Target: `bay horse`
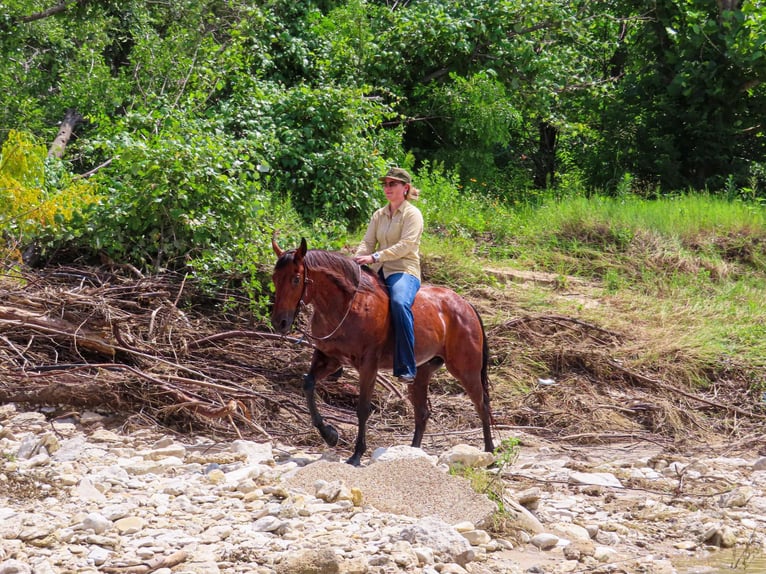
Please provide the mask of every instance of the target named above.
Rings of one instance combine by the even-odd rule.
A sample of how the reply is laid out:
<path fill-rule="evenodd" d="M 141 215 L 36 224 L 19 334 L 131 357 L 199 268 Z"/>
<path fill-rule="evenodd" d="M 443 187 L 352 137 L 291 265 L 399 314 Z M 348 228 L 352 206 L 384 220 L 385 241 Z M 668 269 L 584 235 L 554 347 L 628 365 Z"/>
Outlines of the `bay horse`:
<path fill-rule="evenodd" d="M 377 274 L 342 254 L 308 248 L 304 237 L 296 250 L 283 251 L 272 237 L 272 247 L 278 258 L 272 277 L 275 288 L 275 298 L 271 321 L 277 333 L 288 334 L 303 304 L 313 306 L 313 314 L 308 335 L 315 346 L 309 370 L 303 377 L 303 389 L 313 424 L 329 447 L 338 445 L 338 432 L 332 425 L 325 423 L 317 408 L 314 394 L 316 382 L 336 372 L 344 365 L 351 365 L 359 373 L 359 396 L 357 408 L 358 430 L 353 454 L 346 462 L 358 467 L 366 448 L 366 425 L 371 409 L 371 402 L 378 369 L 392 369 L 394 344 L 387 288 Z M 415 429 L 411 446 L 420 447 L 429 414 L 427 391 L 431 375 L 444 364 L 461 385 L 472 401 L 482 423 L 485 451 L 493 452 L 487 370 L 489 350 L 483 323 L 475 308 L 453 291 L 442 287 L 422 285 L 413 304 L 417 368 L 416 379 L 409 386 L 408 398 L 414 407 Z"/>

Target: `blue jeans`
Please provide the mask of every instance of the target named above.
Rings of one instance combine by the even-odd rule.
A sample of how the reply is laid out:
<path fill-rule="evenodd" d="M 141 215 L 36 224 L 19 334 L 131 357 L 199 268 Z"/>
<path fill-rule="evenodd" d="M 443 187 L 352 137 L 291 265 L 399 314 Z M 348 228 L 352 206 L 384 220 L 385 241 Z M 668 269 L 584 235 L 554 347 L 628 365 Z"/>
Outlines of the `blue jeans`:
<path fill-rule="evenodd" d="M 385 278 L 385 282 L 389 289 L 390 307 L 395 339 L 393 370 L 394 376 L 415 376 L 417 368 L 414 349 L 415 347 L 414 324 L 411 306 L 420 287 L 420 282 L 417 277 L 406 273 L 396 273 Z"/>

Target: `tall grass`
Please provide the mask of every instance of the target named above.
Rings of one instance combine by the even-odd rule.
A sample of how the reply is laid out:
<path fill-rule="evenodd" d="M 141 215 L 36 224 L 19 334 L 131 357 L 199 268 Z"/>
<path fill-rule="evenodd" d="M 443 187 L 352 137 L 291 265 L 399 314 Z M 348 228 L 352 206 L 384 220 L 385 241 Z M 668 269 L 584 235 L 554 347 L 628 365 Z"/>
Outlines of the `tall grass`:
<path fill-rule="evenodd" d="M 609 198 L 597 196 L 589 198 L 580 196 L 545 202 L 540 208 L 525 208 L 517 218 L 517 244 L 522 246 L 519 259 L 528 265 L 560 272 L 563 265 L 566 272 L 601 278 L 616 265 L 632 267 L 632 277 L 647 276 L 654 280 L 658 274 L 675 275 L 679 272 L 701 273 L 718 276 L 733 264 L 748 266 L 757 271 L 766 271 L 766 211 L 762 206 L 727 200 L 707 195 L 682 195 L 663 199 L 647 201 L 636 197 Z M 611 263 L 605 263 L 605 256 Z"/>
<path fill-rule="evenodd" d="M 422 189 L 421 198 L 417 205 L 423 213 L 427 229 L 430 234 L 441 237 L 472 239 L 491 238 L 496 240 L 505 238 L 514 228 L 512 220 L 518 215 L 502 203 L 489 190 L 463 185 L 456 175 L 444 172 L 442 166 L 428 164 L 420 171 L 417 186 Z"/>
<path fill-rule="evenodd" d="M 605 223 L 617 228 L 650 230 L 664 235 L 681 237 L 707 232 L 725 233 L 747 229 L 764 231 L 766 227 L 766 214 L 760 205 L 728 200 L 705 194 L 684 194 L 655 200 L 645 200 L 635 196 L 625 196 L 617 198 L 598 196 L 588 197 L 579 196 L 545 202 L 540 209 L 525 210 L 531 229 L 537 231 L 575 222 L 590 225 Z"/>
<path fill-rule="evenodd" d="M 704 194 L 683 194 L 649 201 L 629 195 L 614 198 L 576 194 L 524 205 L 506 206 L 492 198 L 494 194 L 465 190 L 456 179 L 432 169 L 422 181 L 424 202 L 420 205 L 427 223 L 426 261 L 437 259 L 444 275 L 437 278 L 442 282 L 475 281 L 475 265 L 467 273 L 472 277 L 460 279 L 461 260 L 526 269 L 586 280 L 606 304 L 587 307 L 587 318 L 600 324 L 626 330 L 641 340 L 644 361 L 656 361 L 660 358 L 683 357 L 698 372 L 743 363 L 753 370 L 753 386 L 766 388 L 766 257 L 766 207 Z M 561 303 L 533 289 L 513 295 L 521 298 L 518 304 L 539 313 L 547 302 L 550 312 L 579 312 L 556 307 Z"/>

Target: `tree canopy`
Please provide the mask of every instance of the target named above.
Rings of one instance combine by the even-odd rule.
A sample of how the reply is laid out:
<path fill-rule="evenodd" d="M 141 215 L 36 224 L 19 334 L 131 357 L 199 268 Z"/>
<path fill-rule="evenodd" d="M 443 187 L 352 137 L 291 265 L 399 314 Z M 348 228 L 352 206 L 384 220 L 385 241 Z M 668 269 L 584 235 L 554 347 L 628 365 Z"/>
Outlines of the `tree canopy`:
<path fill-rule="evenodd" d="M 415 169 L 438 165 L 501 200 L 526 201 L 537 189 L 576 186 L 608 193 L 636 191 L 648 196 L 688 189 L 766 197 L 763 122 L 766 113 L 766 11 L 759 0 L 616 1 L 440 0 L 323 0 L 305 1 L 182 0 L 167 4 L 132 0 L 6 0 L 0 4 L 0 144 L 0 225 L 7 235 L 53 241 L 75 240 L 114 257 L 160 266 L 244 244 L 251 233 L 292 212 L 329 234 L 334 225 L 352 228 L 364 222 L 377 201 L 375 178 L 391 163 Z M 72 128 L 46 156 L 39 151 L 54 141 L 66 116 Z"/>

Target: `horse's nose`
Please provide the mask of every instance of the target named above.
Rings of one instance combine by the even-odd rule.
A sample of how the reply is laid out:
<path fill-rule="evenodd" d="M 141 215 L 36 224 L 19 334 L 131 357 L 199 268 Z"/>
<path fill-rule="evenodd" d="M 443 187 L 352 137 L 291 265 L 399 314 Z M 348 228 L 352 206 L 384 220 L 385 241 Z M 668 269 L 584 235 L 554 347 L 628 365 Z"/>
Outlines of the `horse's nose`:
<path fill-rule="evenodd" d="M 292 324 L 292 314 L 282 312 L 284 313 L 277 313 L 273 314 L 271 319 L 272 325 L 276 331 L 280 334 L 284 334 L 288 333 Z"/>

